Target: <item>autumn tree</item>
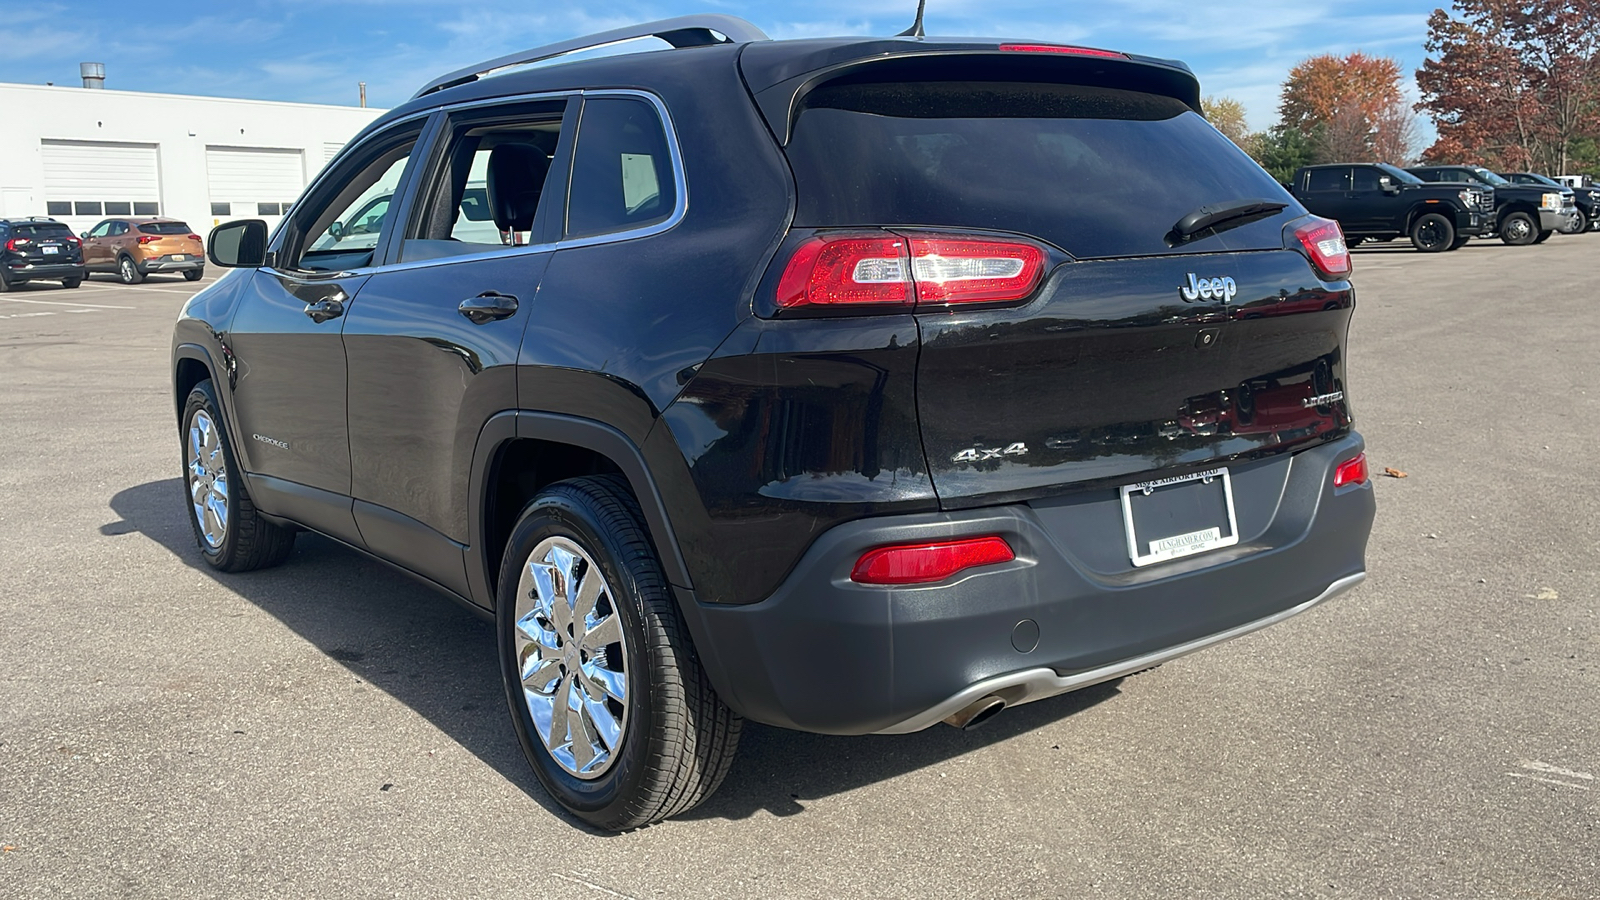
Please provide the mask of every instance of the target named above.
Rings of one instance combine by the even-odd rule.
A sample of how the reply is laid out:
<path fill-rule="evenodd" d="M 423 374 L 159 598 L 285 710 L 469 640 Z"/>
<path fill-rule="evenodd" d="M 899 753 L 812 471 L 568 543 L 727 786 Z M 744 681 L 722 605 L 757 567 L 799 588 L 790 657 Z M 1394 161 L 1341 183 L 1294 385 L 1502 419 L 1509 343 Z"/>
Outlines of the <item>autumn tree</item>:
<path fill-rule="evenodd" d="M 1414 115 L 1405 103 L 1400 84 L 1401 70 L 1398 61 L 1385 57 L 1376 57 L 1358 51 L 1343 57 L 1327 54 L 1311 57 L 1291 69 L 1283 88 L 1279 107 L 1280 127 L 1307 137 L 1317 134 L 1316 155 L 1319 161 L 1383 161 L 1403 164 L 1410 159 L 1415 132 Z"/>
<path fill-rule="evenodd" d="M 1416 76 L 1423 100 L 1417 107 L 1433 113 L 1440 139 L 1425 154 L 1429 160 L 1482 163 L 1497 168 L 1537 168 L 1565 174 L 1575 154 L 1586 155 L 1600 123 L 1600 0 L 1454 0 L 1452 13 L 1437 9 L 1430 17 L 1426 60 Z"/>
<path fill-rule="evenodd" d="M 1245 108 L 1241 102 L 1230 96 L 1205 96 L 1201 102 L 1204 117 L 1223 134 L 1239 146 L 1244 147 L 1250 138 Z"/>

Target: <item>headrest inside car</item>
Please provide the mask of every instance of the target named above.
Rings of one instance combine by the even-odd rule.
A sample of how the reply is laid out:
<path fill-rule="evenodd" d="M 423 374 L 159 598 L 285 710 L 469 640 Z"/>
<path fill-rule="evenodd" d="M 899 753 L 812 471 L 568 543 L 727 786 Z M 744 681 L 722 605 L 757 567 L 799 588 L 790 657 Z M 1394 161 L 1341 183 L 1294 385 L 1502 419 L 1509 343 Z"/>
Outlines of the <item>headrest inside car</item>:
<path fill-rule="evenodd" d="M 492 148 L 489 158 L 487 176 L 487 195 L 495 224 L 500 230 L 530 231 L 549 168 L 548 156 L 539 148 L 525 144 L 503 144 Z"/>

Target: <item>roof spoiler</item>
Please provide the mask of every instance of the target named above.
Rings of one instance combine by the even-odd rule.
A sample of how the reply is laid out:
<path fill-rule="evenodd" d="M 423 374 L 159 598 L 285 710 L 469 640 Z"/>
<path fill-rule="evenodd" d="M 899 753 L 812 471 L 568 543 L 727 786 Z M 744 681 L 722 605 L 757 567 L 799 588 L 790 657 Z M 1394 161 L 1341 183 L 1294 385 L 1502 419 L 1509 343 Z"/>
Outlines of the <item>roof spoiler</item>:
<path fill-rule="evenodd" d="M 430 82 L 413 96 L 413 100 L 436 91 L 472 82 L 481 77 L 502 69 L 534 63 L 582 51 L 596 49 L 626 41 L 650 37 L 660 38 L 676 49 L 692 47 L 768 40 L 768 36 L 756 26 L 738 17 L 718 14 L 699 14 L 672 18 L 606 31 L 509 54 L 452 72 Z"/>

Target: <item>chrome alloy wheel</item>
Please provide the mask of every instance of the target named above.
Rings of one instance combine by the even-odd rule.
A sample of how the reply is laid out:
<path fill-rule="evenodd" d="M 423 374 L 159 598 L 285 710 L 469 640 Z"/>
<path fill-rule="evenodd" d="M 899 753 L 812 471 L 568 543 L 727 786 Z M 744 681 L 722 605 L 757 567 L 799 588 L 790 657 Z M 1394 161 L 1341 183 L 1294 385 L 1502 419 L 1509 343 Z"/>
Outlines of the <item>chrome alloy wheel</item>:
<path fill-rule="evenodd" d="M 190 421 L 187 444 L 187 468 L 192 506 L 201 535 L 211 549 L 215 549 L 221 546 L 227 534 L 229 485 L 227 469 L 217 425 L 205 409 L 197 409 Z"/>
<path fill-rule="evenodd" d="M 518 586 L 515 625 L 516 658 L 525 701 L 536 732 L 553 759 L 566 771 L 582 779 L 596 779 L 611 767 L 621 748 L 628 722 L 625 636 L 613 592 L 593 559 L 576 543 L 565 537 L 550 537 L 536 546 L 523 567 Z"/>
<path fill-rule="evenodd" d="M 119 264 L 119 276 L 123 283 L 128 284 L 134 284 L 137 276 L 137 271 L 133 262 L 129 257 L 122 257 Z"/>
<path fill-rule="evenodd" d="M 1526 218 L 1519 218 L 1510 219 L 1505 226 L 1507 236 L 1513 241 L 1520 242 L 1530 237 L 1533 233 L 1533 228 Z"/>

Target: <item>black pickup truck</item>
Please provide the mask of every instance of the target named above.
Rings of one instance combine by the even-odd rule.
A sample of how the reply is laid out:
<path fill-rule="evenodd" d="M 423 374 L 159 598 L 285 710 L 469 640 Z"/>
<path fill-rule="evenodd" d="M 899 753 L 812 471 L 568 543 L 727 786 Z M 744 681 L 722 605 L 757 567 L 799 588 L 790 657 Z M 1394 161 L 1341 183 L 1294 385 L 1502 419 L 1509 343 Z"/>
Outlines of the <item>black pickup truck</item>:
<path fill-rule="evenodd" d="M 1338 221 L 1351 248 L 1366 240 L 1388 240 L 1406 235 L 1420 252 L 1436 252 L 1458 249 L 1471 237 L 1493 232 L 1494 190 L 1468 184 L 1429 184 L 1402 169 L 1386 164 L 1354 163 L 1306 166 L 1297 170 L 1289 191 L 1312 213 Z"/>
<path fill-rule="evenodd" d="M 1525 245 L 1541 243 L 1558 230 L 1567 230 L 1576 211 L 1572 192 L 1570 188 L 1514 184 L 1484 167 L 1460 165 L 1410 167 L 1409 172 L 1428 182 L 1466 183 L 1491 188 L 1495 193 L 1495 215 L 1490 234 L 1497 233 L 1504 243 L 1510 245 Z"/>
<path fill-rule="evenodd" d="M 1572 222 L 1571 233 L 1581 233 L 1595 229 L 1600 229 L 1600 187 L 1564 185 L 1547 176 L 1529 172 L 1497 173 L 1514 184 L 1541 186 L 1547 189 L 1571 190 L 1577 213 Z"/>

